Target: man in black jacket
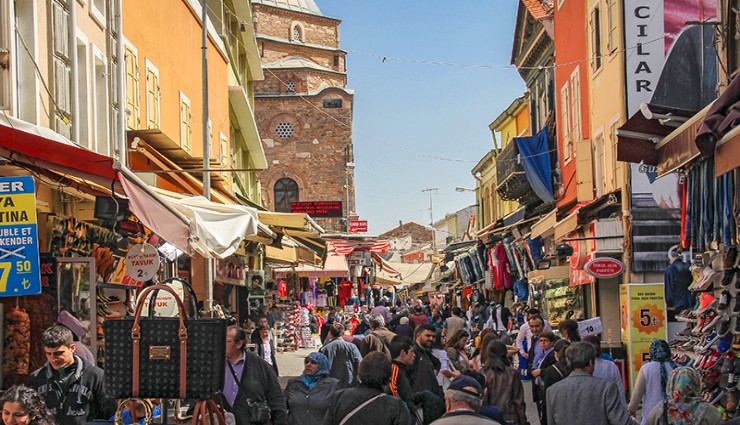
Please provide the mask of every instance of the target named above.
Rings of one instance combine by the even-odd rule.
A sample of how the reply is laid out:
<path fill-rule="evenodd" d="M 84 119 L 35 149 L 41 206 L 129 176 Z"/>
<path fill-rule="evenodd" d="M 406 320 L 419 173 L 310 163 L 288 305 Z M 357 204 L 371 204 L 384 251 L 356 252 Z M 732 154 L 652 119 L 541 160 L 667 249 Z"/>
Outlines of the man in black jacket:
<path fill-rule="evenodd" d="M 442 389 L 437 380 L 436 376 L 441 367 L 441 362 L 432 354 L 431 349 L 437 334 L 436 330 L 432 324 L 421 324 L 415 328 L 415 343 L 414 347 L 415 359 L 411 365 L 407 366 L 410 385 L 416 403 L 423 408 L 424 424 L 429 424 L 444 413 L 444 397 Z"/>
<path fill-rule="evenodd" d="M 232 326 L 227 329 L 226 340 L 226 366 L 223 396 L 228 405 L 223 406 L 234 414 L 237 425 L 251 425 L 248 402 L 266 402 L 271 411 L 271 425 L 287 425 L 287 409 L 285 399 L 276 375 L 270 365 L 253 353 L 244 350 L 246 339 L 246 334 L 243 329 L 238 326 Z"/>
<path fill-rule="evenodd" d="M 115 403 L 104 395 L 104 384 L 103 371 L 95 365 L 86 363 L 74 354 L 76 348 L 72 332 L 66 327 L 59 325 L 55 325 L 46 330 L 42 335 L 41 343 L 47 359 L 47 364 L 33 372 L 25 384 L 34 389 L 43 397 L 46 405 L 54 416 L 57 425 L 83 425 L 94 419 L 108 419 L 115 411 Z"/>
<path fill-rule="evenodd" d="M 397 336 L 392 339 L 389 349 L 392 359 L 392 372 L 387 393 L 401 399 L 412 409 L 414 404 L 414 396 L 411 389 L 407 375 L 407 366 L 413 364 L 416 356 L 413 341 L 407 337 L 403 336 Z"/>

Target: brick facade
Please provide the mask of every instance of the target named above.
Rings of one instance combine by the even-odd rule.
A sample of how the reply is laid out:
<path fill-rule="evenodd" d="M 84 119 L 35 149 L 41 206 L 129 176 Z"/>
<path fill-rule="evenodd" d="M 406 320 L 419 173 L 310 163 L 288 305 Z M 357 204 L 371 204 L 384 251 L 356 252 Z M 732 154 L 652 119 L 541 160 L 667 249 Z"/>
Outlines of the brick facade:
<path fill-rule="evenodd" d="M 270 169 L 260 173 L 264 206 L 276 210 L 274 188 L 279 179 L 288 178 L 294 180 L 298 187 L 300 201 L 342 201 L 345 214 L 355 212 L 354 172 L 346 168 L 346 162 L 354 162 L 352 140 L 353 93 L 346 89 L 345 52 L 339 49 L 339 20 L 262 4 L 253 3 L 253 14 L 257 40 L 265 73 L 265 80 L 255 84 L 255 117 Z M 344 230 L 341 220 L 317 220 L 328 232 Z M 296 25 L 300 34 L 301 40 L 294 39 Z M 348 180 L 349 194 L 345 188 Z"/>

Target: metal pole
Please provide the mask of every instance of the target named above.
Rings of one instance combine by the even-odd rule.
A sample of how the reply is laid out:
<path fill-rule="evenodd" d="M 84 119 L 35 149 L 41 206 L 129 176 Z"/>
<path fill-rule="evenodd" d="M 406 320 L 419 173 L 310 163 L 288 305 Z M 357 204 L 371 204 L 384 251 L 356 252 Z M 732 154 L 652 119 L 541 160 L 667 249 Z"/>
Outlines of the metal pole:
<path fill-rule="evenodd" d="M 435 254 L 436 252 L 436 234 L 434 226 L 433 217 L 433 210 L 432 191 L 436 191 L 439 189 L 435 187 L 431 188 L 423 189 L 422 192 L 429 192 L 430 200 L 430 205 L 429 209 L 430 215 L 430 226 L 432 230 L 432 249 Z"/>
<path fill-rule="evenodd" d="M 346 166 L 345 168 L 345 182 L 346 196 L 345 219 L 345 230 L 348 234 L 349 232 L 349 207 L 350 209 L 349 202 L 349 170 Z"/>
<path fill-rule="evenodd" d="M 203 110 L 202 117 L 203 169 L 208 170 L 210 166 L 210 154 L 208 142 L 208 117 L 209 113 L 208 108 L 208 68 L 207 57 L 208 29 L 207 0 L 201 0 L 202 4 L 202 106 Z M 205 309 L 209 312 L 213 312 L 213 303 L 212 260 L 209 258 L 205 258 L 204 267 L 204 275 L 207 292 L 207 297 L 205 305 Z M 210 172 L 204 172 L 202 177 L 204 188 L 203 196 L 210 201 Z"/>

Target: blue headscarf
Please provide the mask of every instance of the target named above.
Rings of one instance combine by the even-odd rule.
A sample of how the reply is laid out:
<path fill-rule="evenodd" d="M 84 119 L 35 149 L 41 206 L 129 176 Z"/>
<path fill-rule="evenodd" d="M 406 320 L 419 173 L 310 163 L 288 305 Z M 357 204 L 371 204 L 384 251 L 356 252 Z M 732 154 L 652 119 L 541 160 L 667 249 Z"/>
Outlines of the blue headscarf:
<path fill-rule="evenodd" d="M 665 391 L 668 378 L 668 371 L 666 366 L 670 364 L 671 368 L 675 370 L 676 366 L 672 359 L 672 356 L 669 344 L 665 340 L 659 339 L 654 339 L 651 343 L 649 350 L 650 360 L 652 361 L 659 362 L 661 366 L 661 386 Z"/>
<path fill-rule="evenodd" d="M 304 371 L 300 376 L 301 381 L 311 390 L 318 382 L 322 378 L 330 373 L 329 362 L 328 358 L 324 354 L 317 352 L 311 352 L 305 359 L 309 359 L 318 365 L 318 369 L 317 372 L 311 375 L 307 375 Z"/>

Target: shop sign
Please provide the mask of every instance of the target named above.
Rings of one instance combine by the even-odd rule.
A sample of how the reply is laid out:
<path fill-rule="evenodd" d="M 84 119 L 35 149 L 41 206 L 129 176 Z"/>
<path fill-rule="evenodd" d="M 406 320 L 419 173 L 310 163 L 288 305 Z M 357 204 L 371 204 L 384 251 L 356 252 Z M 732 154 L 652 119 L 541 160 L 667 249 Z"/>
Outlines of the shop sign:
<path fill-rule="evenodd" d="M 225 259 L 216 259 L 216 266 L 214 269 L 214 280 L 223 283 L 235 285 L 245 286 L 245 277 L 247 274 L 247 267 L 243 257 L 235 255 L 233 255 Z"/>
<path fill-rule="evenodd" d="M 596 317 L 594 318 L 585 320 L 578 322 L 580 336 L 595 335 L 603 333 L 603 327 L 602 322 L 600 317 Z"/>
<path fill-rule="evenodd" d="M 352 233 L 366 233 L 368 230 L 368 221 L 366 220 L 349 220 L 349 232 Z"/>
<path fill-rule="evenodd" d="M 633 387 L 641 366 L 649 361 L 649 351 L 650 345 L 654 339 L 666 339 L 666 313 L 664 284 L 629 284 L 620 286 L 620 296 L 622 340 L 627 347 L 631 383 L 630 387 Z"/>
<path fill-rule="evenodd" d="M 584 271 L 595 278 L 604 279 L 614 278 L 620 275 L 624 272 L 625 268 L 624 264 L 620 261 L 616 259 L 608 257 L 603 257 L 601 258 L 596 258 L 589 261 L 584 267 Z"/>
<path fill-rule="evenodd" d="M 18 176 L 16 177 L 0 178 L 0 296 L 19 296 L 40 294 L 41 290 L 40 267 L 38 243 L 35 188 L 34 179 L 30 176 Z"/>
<path fill-rule="evenodd" d="M 153 279 L 157 274 L 160 264 L 158 251 L 153 245 L 146 243 L 137 244 L 130 248 L 126 255 L 125 263 L 127 275 L 138 281 L 144 282 Z"/>
<path fill-rule="evenodd" d="M 335 217 L 343 217 L 342 201 L 305 201 L 303 202 L 291 202 L 291 213 L 302 213 L 310 215 L 312 217 Z"/>
<path fill-rule="evenodd" d="M 149 315 L 148 314 L 151 302 L 154 302 L 154 306 L 153 311 L 155 316 L 164 317 L 175 317 L 179 314 L 177 302 L 172 294 L 166 291 L 156 291 L 157 294 L 154 300 L 151 295 L 145 300 L 140 300 L 136 302 L 143 302 L 143 314 Z M 175 278 L 168 283 L 182 301 L 187 312 L 189 308 L 185 302 L 184 293 L 184 284 Z"/>
<path fill-rule="evenodd" d="M 348 267 L 368 267 L 372 266 L 372 261 L 370 252 L 366 251 L 354 251 L 347 257 Z"/>

